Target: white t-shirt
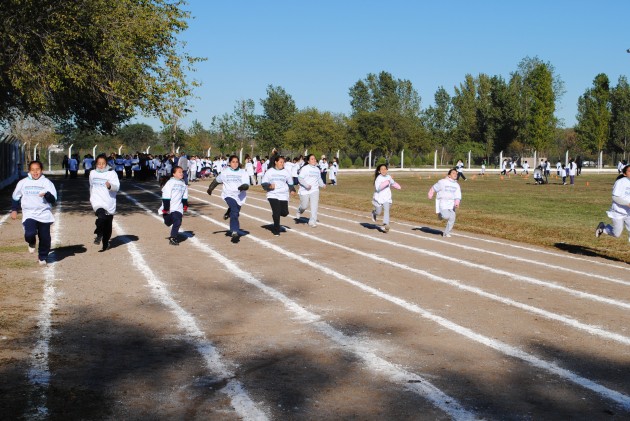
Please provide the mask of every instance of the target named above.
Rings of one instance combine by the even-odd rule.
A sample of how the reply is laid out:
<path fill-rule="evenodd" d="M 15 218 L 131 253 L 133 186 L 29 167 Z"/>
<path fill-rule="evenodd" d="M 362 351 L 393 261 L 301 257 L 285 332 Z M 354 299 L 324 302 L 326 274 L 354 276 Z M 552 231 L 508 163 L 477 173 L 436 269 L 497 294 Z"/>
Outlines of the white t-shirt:
<path fill-rule="evenodd" d="M 320 187 L 324 187 L 325 185 L 323 181 L 322 181 L 320 169 L 316 166 L 308 164 L 300 169 L 298 176 L 299 183 L 301 187 L 299 190 L 299 195 L 305 195 L 312 194 L 318 191 Z"/>
<path fill-rule="evenodd" d="M 239 191 L 237 188 L 243 184 L 249 184 L 250 180 L 245 170 L 241 169 L 234 170 L 230 167 L 226 167 L 216 178 L 216 181 L 223 184 L 222 195 L 220 196 L 224 199 L 230 197 L 234 199 L 240 207 L 246 202 L 246 191 Z"/>
<path fill-rule="evenodd" d="M 616 181 L 613 187 L 612 195 L 623 199 L 626 203 L 630 203 L 630 179 L 627 177 L 623 177 Z M 621 205 L 613 201 L 610 209 L 607 215 L 612 218 L 622 218 L 630 215 L 630 207 L 626 205 Z"/>
<path fill-rule="evenodd" d="M 179 212 L 183 214 L 183 206 L 182 199 L 188 199 L 188 188 L 183 180 L 179 180 L 175 177 L 171 177 L 167 182 L 162 189 L 162 199 L 170 199 L 170 208 L 169 212 Z M 160 207 L 158 212 L 161 213 L 163 209 L 163 203 Z"/>
<path fill-rule="evenodd" d="M 373 200 L 380 204 L 388 203 L 392 203 L 391 185 L 395 183 L 394 179 L 388 174 L 384 176 L 380 173 L 375 180 L 374 184 L 375 188 L 375 192 L 373 195 Z M 385 187 L 381 188 L 381 186 L 385 181 L 390 183 Z"/>
<path fill-rule="evenodd" d="M 120 187 L 120 182 L 117 174 L 113 171 L 106 170 L 102 172 L 95 170 L 90 172 L 89 178 L 90 198 L 90 202 L 94 211 L 101 208 L 107 211 L 110 215 L 114 215 L 116 211 L 116 194 Z M 107 189 L 105 182 L 110 182 L 111 188 Z"/>
<path fill-rule="evenodd" d="M 37 180 L 32 179 L 29 173 L 27 177 L 19 181 L 12 195 L 12 199 L 16 201 L 21 201 L 22 215 L 22 223 L 27 219 L 33 219 L 39 222 L 48 223 L 54 222 L 54 217 L 51 211 L 52 207 L 44 198 L 38 195 L 42 192 L 49 192 L 57 199 L 57 193 L 54 184 L 42 174 Z"/>
<path fill-rule="evenodd" d="M 438 213 L 442 210 L 452 210 L 455 206 L 455 200 L 461 200 L 462 196 L 461 193 L 461 189 L 458 182 L 448 177 L 446 177 L 434 184 L 432 188 L 437 193 L 436 202 L 436 212 Z"/>
<path fill-rule="evenodd" d="M 293 180 L 289 171 L 285 167 L 282 171 L 275 168 L 271 168 L 265 173 L 262 179 L 262 183 L 275 184 L 275 189 L 267 192 L 267 197 L 284 201 L 289 201 L 289 185 L 293 185 Z"/>

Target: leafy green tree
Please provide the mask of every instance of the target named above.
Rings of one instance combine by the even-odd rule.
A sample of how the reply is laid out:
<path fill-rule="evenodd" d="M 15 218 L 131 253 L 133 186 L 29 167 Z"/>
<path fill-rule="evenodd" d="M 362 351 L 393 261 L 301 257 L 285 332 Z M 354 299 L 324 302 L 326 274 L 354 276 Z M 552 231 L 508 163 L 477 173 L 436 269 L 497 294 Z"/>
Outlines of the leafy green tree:
<path fill-rule="evenodd" d="M 187 80 L 186 74 L 199 59 L 187 55 L 176 35 L 186 29 L 189 14 L 182 9 L 183 0 L 5 0 L 0 9 L 0 19 L 4 26 L 0 34 L 0 121 L 11 120 L 14 109 L 28 115 L 46 115 L 58 121 L 71 122 L 81 127 L 113 132 L 119 124 L 127 120 L 138 111 L 162 117 L 175 105 L 185 104 L 196 82 Z"/>
<path fill-rule="evenodd" d="M 623 153 L 624 157 L 627 157 L 628 147 L 628 140 L 630 137 L 630 86 L 625 76 L 620 76 L 616 87 L 611 90 L 611 130 L 612 134 L 611 139 L 612 146 Z"/>
<path fill-rule="evenodd" d="M 197 155 L 206 156 L 207 149 L 212 146 L 211 135 L 209 131 L 203 127 L 203 125 L 198 120 L 194 120 L 191 125 L 191 127 L 187 130 L 188 134 L 188 139 L 185 147 L 189 152 Z"/>
<path fill-rule="evenodd" d="M 263 108 L 263 113 L 259 118 L 257 126 L 257 138 L 259 148 L 270 151 L 273 147 L 277 147 L 284 138 L 285 134 L 289 129 L 294 117 L 298 110 L 292 97 L 281 87 L 275 87 L 271 84 L 267 88 L 267 97 L 260 101 Z"/>
<path fill-rule="evenodd" d="M 328 153 L 338 149 L 344 149 L 345 143 L 346 127 L 343 120 L 339 117 L 329 112 L 321 112 L 315 108 L 307 108 L 296 113 L 293 118 L 290 127 L 285 133 L 283 145 L 288 149 L 294 152 L 301 153 L 306 149 L 322 151 Z"/>
<path fill-rule="evenodd" d="M 432 149 L 446 145 L 450 136 L 454 126 L 452 104 L 450 95 L 443 87 L 439 87 L 434 96 L 435 106 L 429 106 L 425 111 L 423 115 L 424 123 L 430 137 L 430 142 Z"/>
<path fill-rule="evenodd" d="M 128 152 L 144 152 L 148 146 L 154 146 L 157 142 L 157 137 L 152 127 L 146 124 L 137 123 L 139 124 L 133 124 L 127 125 L 118 130 L 115 136 Z"/>
<path fill-rule="evenodd" d="M 611 108 L 610 99 L 610 89 L 608 76 L 602 73 L 597 75 L 593 82 L 593 87 L 587 89 L 585 93 L 578 99 L 578 108 L 576 132 L 578 137 L 578 141 L 582 147 L 594 153 L 603 150 L 609 141 L 610 133 Z"/>
<path fill-rule="evenodd" d="M 532 146 L 535 150 L 542 151 L 549 147 L 553 141 L 557 122 L 555 115 L 555 96 L 553 88 L 553 77 L 552 73 L 546 64 L 538 64 L 527 76 L 525 80 L 525 85 L 529 94 L 526 124 L 526 140 L 527 144 Z"/>

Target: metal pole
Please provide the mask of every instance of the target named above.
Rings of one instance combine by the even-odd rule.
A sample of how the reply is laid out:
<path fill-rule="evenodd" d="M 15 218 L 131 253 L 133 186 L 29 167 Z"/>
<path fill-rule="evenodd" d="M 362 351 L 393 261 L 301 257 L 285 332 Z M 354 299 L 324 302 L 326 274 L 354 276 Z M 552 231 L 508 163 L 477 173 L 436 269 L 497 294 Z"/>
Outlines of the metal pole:
<path fill-rule="evenodd" d="M 40 143 L 37 143 L 34 148 L 33 156 L 33 160 L 37 160 L 37 148 L 39 144 Z"/>
<path fill-rule="evenodd" d="M 368 164 L 370 170 L 372 167 L 372 150 L 370 150 L 369 153 Z"/>
<path fill-rule="evenodd" d="M 94 145 L 93 149 L 93 153 L 92 156 L 95 157 L 96 157 L 96 151 L 97 145 Z"/>
<path fill-rule="evenodd" d="M 239 162 L 242 162 L 243 150 L 243 148 L 241 148 L 239 152 Z"/>
<path fill-rule="evenodd" d="M 145 154 L 149 154 L 149 151 L 151 146 L 149 145 L 146 150 Z"/>
<path fill-rule="evenodd" d="M 340 151 L 338 148 L 336 155 L 337 159 L 339 159 Z"/>
<path fill-rule="evenodd" d="M 404 150 L 405 149 L 401 150 L 401 169 L 405 168 L 404 167 Z"/>
<path fill-rule="evenodd" d="M 51 161 L 51 150 L 49 147 L 48 152 L 48 156 L 49 172 L 53 171 L 52 170 Z"/>
<path fill-rule="evenodd" d="M 565 166 L 568 166 L 569 160 L 569 150 L 567 150 L 565 156 Z"/>
<path fill-rule="evenodd" d="M 121 155 L 121 150 L 122 152 L 123 145 L 121 145 L 118 150 L 118 155 Z"/>
<path fill-rule="evenodd" d="M 435 150 L 434 159 L 434 169 L 437 170 L 437 162 L 438 150 Z"/>
<path fill-rule="evenodd" d="M 471 166 L 471 150 L 469 150 L 468 155 L 468 170 L 470 170 Z"/>
<path fill-rule="evenodd" d="M 69 150 L 68 154 L 69 160 L 72 156 L 72 152 L 73 144 L 71 144 L 69 148 Z"/>

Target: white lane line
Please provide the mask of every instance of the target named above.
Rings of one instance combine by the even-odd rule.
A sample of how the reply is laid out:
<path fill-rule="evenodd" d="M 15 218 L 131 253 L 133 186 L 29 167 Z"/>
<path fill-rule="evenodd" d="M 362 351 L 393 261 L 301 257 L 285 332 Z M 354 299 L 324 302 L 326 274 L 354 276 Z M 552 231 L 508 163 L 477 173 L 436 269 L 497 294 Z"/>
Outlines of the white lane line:
<path fill-rule="evenodd" d="M 52 313 L 56 306 L 56 300 L 57 292 L 55 286 L 55 279 L 56 258 L 54 251 L 47 257 L 50 261 L 44 269 L 45 277 L 42 300 L 37 317 L 37 335 L 38 339 L 30 356 L 30 367 L 28 371 L 28 381 L 34 388 L 30 395 L 27 411 L 27 419 L 48 419 L 47 394 L 51 376 L 49 368 L 49 348 L 52 335 Z M 63 183 L 59 189 L 55 212 L 55 222 L 52 226 L 51 244 L 52 248 L 57 247 L 60 242 L 62 197 Z"/>
<path fill-rule="evenodd" d="M 493 294 L 479 288 L 467 285 L 459 281 L 441 277 L 421 269 L 414 268 L 374 254 L 365 252 L 339 244 L 308 234 L 295 230 L 290 230 L 289 232 L 301 235 L 312 240 L 320 242 L 391 266 L 427 277 L 431 280 L 452 286 L 501 303 L 506 305 L 515 307 L 551 320 L 557 321 L 571 327 L 605 339 L 615 341 L 625 345 L 630 345 L 630 337 L 605 330 L 597 326 L 587 324 L 575 319 L 548 311 L 504 297 Z M 239 214 L 263 223 L 269 222 L 242 212 Z M 220 206 L 204 200 L 200 198 L 194 197 L 198 201 L 205 202 L 217 207 L 221 207 Z M 317 223 L 319 225 L 325 226 L 325 224 Z M 258 208 L 252 205 L 248 206 Z"/>
<path fill-rule="evenodd" d="M 438 408 L 447 413 L 454 419 L 463 420 L 472 420 L 479 419 L 476 415 L 463 408 L 459 402 L 436 387 L 427 379 L 416 374 L 403 369 L 379 357 L 370 350 L 370 346 L 357 339 L 349 337 L 321 320 L 320 316 L 309 311 L 279 291 L 266 285 L 250 273 L 241 269 L 236 263 L 213 250 L 211 246 L 203 243 L 194 236 L 186 240 L 205 254 L 224 265 L 228 272 L 260 290 L 271 298 L 280 302 L 297 320 L 314 328 L 319 332 L 333 341 L 345 351 L 350 351 L 362 359 L 367 367 L 379 375 L 386 377 L 391 382 L 396 384 L 425 398 Z M 126 195 L 128 199 L 161 222 L 161 218 L 131 196 Z"/>
<path fill-rule="evenodd" d="M 596 278 L 610 282 L 630 286 L 630 282 L 592 273 L 588 273 L 565 267 L 516 256 L 470 246 L 459 243 L 457 245 L 458 249 L 469 250 L 481 253 L 498 256 L 510 260 L 514 260 L 530 264 L 542 266 L 546 268 L 553 268 L 562 271 L 592 278 Z M 397 233 L 426 241 L 430 241 L 442 244 L 449 243 L 443 240 L 414 234 L 403 231 L 394 230 L 390 230 L 391 233 Z M 336 220 L 347 222 L 355 222 L 359 223 L 359 221 L 352 221 L 334 216 L 321 213 L 317 214 Z M 252 199 L 263 202 L 267 202 L 265 200 L 251 197 Z M 374 239 L 374 237 L 363 234 L 365 237 Z M 461 263 L 464 260 L 452 259 Z M 511 274 L 506 271 L 501 274 Z M 202 192 L 197 189 L 193 189 L 196 191 Z M 443 256 L 439 254 L 437 256 Z M 554 283 L 552 285 L 558 285 Z"/>
<path fill-rule="evenodd" d="M 445 255 L 440 253 L 403 244 L 357 232 L 319 222 L 318 225 L 333 229 L 337 232 L 342 232 L 385 244 L 389 246 L 397 247 L 444 260 L 503 276 L 514 280 L 528 283 L 561 291 L 576 297 L 604 303 L 626 309 L 630 309 L 630 303 L 566 287 L 555 282 L 545 281 L 536 278 L 524 276 L 485 265 L 475 263 Z M 267 210 L 267 209 L 250 204 L 248 206 L 258 209 Z M 399 233 L 416 237 L 412 234 L 400 232 Z M 610 281 L 627 284 L 626 282 L 610 280 Z M 327 216 L 333 219 L 344 220 L 331 216 Z M 548 265 L 554 268 L 555 266 Z"/>
<path fill-rule="evenodd" d="M 250 239 L 260 245 L 315 269 L 321 271 L 373 295 L 395 304 L 404 309 L 434 322 L 445 328 L 461 335 L 471 340 L 489 347 L 504 354 L 524 361 L 535 367 L 556 375 L 577 385 L 594 392 L 605 398 L 615 402 L 626 411 L 630 411 L 630 397 L 624 394 L 606 387 L 592 380 L 588 379 L 561 367 L 556 364 L 548 362 L 510 345 L 477 333 L 471 330 L 432 313 L 417 305 L 400 298 L 391 295 L 352 279 L 340 273 L 321 264 L 312 261 L 294 252 L 290 252 L 265 240 L 260 239 L 250 234 L 245 237 Z M 199 216 L 218 226 L 229 229 L 228 225 L 204 215 Z M 221 208 L 220 206 L 199 198 L 194 199 Z M 158 197 L 160 196 L 148 190 L 142 189 Z M 316 238 L 310 234 L 308 238 Z"/>
<path fill-rule="evenodd" d="M 151 266 L 146 262 L 138 248 L 132 241 L 125 245 L 132 258 L 135 267 L 145 278 L 155 298 L 172 312 L 175 316 L 180 328 L 184 330 L 190 342 L 204 359 L 208 368 L 223 380 L 228 380 L 227 385 L 221 390 L 230 397 L 232 405 L 240 417 L 247 420 L 268 420 L 267 415 L 253 402 L 240 382 L 234 379 L 235 375 L 225 364 L 221 355 L 211 342 L 206 339 L 204 333 L 200 330 L 194 317 L 177 303 L 168 290 L 168 285 L 161 281 L 157 275 L 151 270 Z M 114 219 L 113 228 L 121 234 L 127 232 Z M 120 192 L 128 197 L 125 192 Z"/>
<path fill-rule="evenodd" d="M 538 248 L 523 246 L 515 244 L 468 235 L 459 232 L 457 233 L 452 233 L 453 237 L 458 236 L 476 241 L 480 241 L 488 243 L 495 244 L 506 247 L 510 247 L 536 253 L 544 254 L 560 258 L 580 261 L 601 266 L 605 266 L 611 268 L 630 271 L 630 266 L 621 266 L 613 264 L 570 255 L 553 252 L 546 250 L 542 247 Z M 339 209 L 332 208 L 320 205 L 319 208 L 329 210 L 335 212 L 344 213 L 369 220 L 369 217 L 366 215 Z M 392 224 L 400 225 L 413 228 L 417 228 L 419 224 L 410 224 L 398 221 L 392 221 Z"/>
<path fill-rule="evenodd" d="M 5 214 L 3 217 L 0 218 L 0 226 L 2 226 L 9 217 L 10 215 L 10 213 Z"/>

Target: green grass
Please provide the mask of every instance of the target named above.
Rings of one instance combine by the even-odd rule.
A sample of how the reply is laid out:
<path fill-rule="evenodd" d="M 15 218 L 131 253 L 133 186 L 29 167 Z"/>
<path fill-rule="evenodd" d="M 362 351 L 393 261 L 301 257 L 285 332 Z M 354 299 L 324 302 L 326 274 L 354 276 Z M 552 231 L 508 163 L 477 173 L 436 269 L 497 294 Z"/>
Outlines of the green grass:
<path fill-rule="evenodd" d="M 510 240 L 588 255 L 598 256 L 630 263 L 630 250 L 627 231 L 618 239 L 607 236 L 596 239 L 593 231 L 599 221 L 609 222 L 606 212 L 611 205 L 611 189 L 617 175 L 611 174 L 584 174 L 578 177 L 574 186 L 563 186 L 560 179 L 550 178 L 548 185 L 535 185 L 532 177 L 511 176 L 501 179 L 499 175 L 474 176 L 469 173 L 467 181 L 460 180 L 463 198 L 454 230 L 489 235 Z M 427 192 L 434 183 L 446 175 L 446 171 L 438 173 L 390 173 L 403 186 L 402 190 L 393 192 L 392 219 L 404 220 L 438 228 L 444 225 L 436 219 L 434 201 L 427 200 Z M 341 206 L 369 213 L 373 188 L 373 174 L 341 174 L 339 178 L 340 186 L 326 188 L 321 196 L 322 204 Z"/>

